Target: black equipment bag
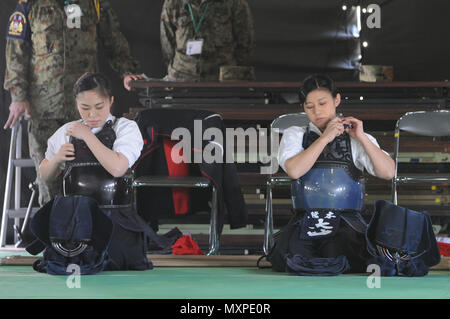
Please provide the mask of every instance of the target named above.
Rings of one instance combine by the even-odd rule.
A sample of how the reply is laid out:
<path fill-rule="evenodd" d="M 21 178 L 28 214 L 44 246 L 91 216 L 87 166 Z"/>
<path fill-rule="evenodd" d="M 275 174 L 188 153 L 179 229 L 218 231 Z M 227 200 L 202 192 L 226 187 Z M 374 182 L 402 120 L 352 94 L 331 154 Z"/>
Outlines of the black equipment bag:
<path fill-rule="evenodd" d="M 387 201 L 381 200 L 377 200 L 374 207 L 374 212 L 366 232 L 367 251 L 374 257 L 368 262 L 380 265 L 382 275 L 387 276 L 399 275 L 406 276 L 422 276 L 428 274 L 428 268 L 440 263 L 440 253 L 432 227 L 431 220 L 427 213 L 415 211 L 408 208 L 399 206 Z"/>

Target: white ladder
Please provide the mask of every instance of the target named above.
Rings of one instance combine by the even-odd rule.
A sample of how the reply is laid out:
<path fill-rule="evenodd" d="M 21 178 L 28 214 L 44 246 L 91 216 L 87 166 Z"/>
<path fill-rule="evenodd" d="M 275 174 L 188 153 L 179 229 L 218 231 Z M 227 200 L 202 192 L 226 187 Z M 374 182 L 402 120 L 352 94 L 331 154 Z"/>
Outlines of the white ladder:
<path fill-rule="evenodd" d="M 17 245 L 20 240 L 20 234 L 19 227 L 21 218 L 25 218 L 24 225 L 35 211 L 39 208 L 33 208 L 32 205 L 36 193 L 35 186 L 32 193 L 28 207 L 21 207 L 21 179 L 22 175 L 21 168 L 34 167 L 34 162 L 29 158 L 22 158 L 22 128 L 23 116 L 14 126 L 11 132 L 11 137 L 8 162 L 3 208 L 2 215 L 2 220 L 0 236 L 0 248 L 5 247 L 9 220 L 14 218 L 14 228 L 15 232 L 14 237 L 14 243 Z M 11 194 L 13 179 L 13 173 L 15 173 L 14 180 L 14 208 L 10 208 L 11 200 Z"/>

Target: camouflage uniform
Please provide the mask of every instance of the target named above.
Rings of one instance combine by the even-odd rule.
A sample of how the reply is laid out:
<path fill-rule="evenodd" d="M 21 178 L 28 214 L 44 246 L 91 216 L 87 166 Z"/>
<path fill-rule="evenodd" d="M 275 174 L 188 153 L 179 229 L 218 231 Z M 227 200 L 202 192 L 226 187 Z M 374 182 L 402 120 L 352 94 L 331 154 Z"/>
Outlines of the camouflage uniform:
<path fill-rule="evenodd" d="M 80 28 L 69 28 L 63 0 L 21 0 L 11 18 L 7 32 L 6 57 L 6 69 L 4 85 L 5 89 L 10 91 L 13 102 L 28 101 L 30 105 L 29 140 L 30 154 L 35 163 L 37 172 L 40 163 L 44 158 L 48 139 L 62 124 L 79 118 L 72 92 L 74 83 L 84 72 L 98 72 L 97 54 L 99 41 L 103 42 L 111 67 L 121 75 L 138 72 L 139 64 L 131 55 L 128 43 L 119 29 L 119 24 L 116 16 L 107 0 L 99 0 L 100 7 L 96 7 L 94 0 L 68 1 L 71 3 L 78 4 L 82 12 Z M 46 186 L 38 179 L 40 195 L 39 201 L 41 205 L 49 200 L 60 190 L 60 184 Z M 23 22 L 21 16 L 26 18 L 26 25 L 13 26 L 14 21 Z M 13 36 L 16 29 L 23 32 L 17 32 L 18 36 Z"/>
<path fill-rule="evenodd" d="M 254 27 L 251 12 L 247 0 L 165 0 L 161 16 L 161 41 L 164 60 L 168 67 L 168 79 L 183 81 L 219 81 L 219 72 L 220 66 L 250 66 L 254 47 Z M 187 4 L 191 3 L 195 21 L 197 24 L 208 3 L 209 5 L 203 21 L 196 38 L 204 39 L 202 54 L 187 56 L 186 51 L 187 42 L 194 38 L 194 25 Z"/>

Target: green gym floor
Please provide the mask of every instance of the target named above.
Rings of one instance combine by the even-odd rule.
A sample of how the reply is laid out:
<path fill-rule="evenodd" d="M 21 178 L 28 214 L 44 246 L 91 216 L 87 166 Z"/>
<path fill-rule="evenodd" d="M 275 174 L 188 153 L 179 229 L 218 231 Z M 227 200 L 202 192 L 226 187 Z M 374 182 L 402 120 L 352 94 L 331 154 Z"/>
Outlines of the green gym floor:
<path fill-rule="evenodd" d="M 0 299 L 7 299 L 44 299 L 48 298 L 55 299 L 187 299 L 450 299 L 450 271 L 430 271 L 427 276 L 414 278 L 396 277 L 381 277 L 379 288 L 367 288 L 368 274 L 352 275 L 343 275 L 331 277 L 304 277 L 274 272 L 270 269 L 259 269 L 255 267 L 156 267 L 152 270 L 140 272 L 136 271 L 104 272 L 94 275 L 80 277 L 79 288 L 68 288 L 76 282 L 73 278 L 36 273 L 31 266 L 0 266 Z"/>

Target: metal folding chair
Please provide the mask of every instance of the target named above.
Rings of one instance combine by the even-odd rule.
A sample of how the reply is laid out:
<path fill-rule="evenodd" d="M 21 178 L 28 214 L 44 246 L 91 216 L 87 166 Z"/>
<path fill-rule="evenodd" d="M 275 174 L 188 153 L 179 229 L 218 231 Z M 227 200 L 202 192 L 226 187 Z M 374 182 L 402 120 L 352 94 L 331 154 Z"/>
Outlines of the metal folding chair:
<path fill-rule="evenodd" d="M 266 210 L 265 223 L 264 240 L 263 251 L 267 256 L 274 245 L 273 232 L 273 214 L 272 191 L 275 186 L 291 186 L 292 179 L 288 176 L 274 176 L 272 175 L 267 178 L 266 187 L 267 192 L 266 197 Z M 286 129 L 292 126 L 307 126 L 310 121 L 305 112 L 300 113 L 284 114 L 275 119 L 270 126 L 271 144 L 279 142 L 274 139 L 279 138 L 279 134 L 283 134 Z M 271 157 L 277 157 L 277 154 L 272 154 Z"/>
<path fill-rule="evenodd" d="M 209 235 L 209 250 L 207 255 L 215 255 L 219 249 L 219 236 L 220 236 L 218 220 L 218 199 L 217 190 L 210 180 L 205 177 L 189 176 L 182 176 L 178 177 L 168 176 L 159 176 L 145 175 L 147 176 L 136 177 L 133 183 L 133 187 L 137 188 L 142 187 L 176 187 L 199 188 L 212 188 L 211 211 Z"/>
<path fill-rule="evenodd" d="M 215 255 L 219 250 L 219 241 L 221 229 L 219 218 L 219 205 L 218 201 L 219 194 L 215 184 L 209 179 L 202 175 L 174 176 L 147 173 L 139 175 L 135 171 L 135 178 L 132 186 L 136 189 L 144 187 L 173 188 L 196 188 L 211 189 L 210 219 L 209 228 L 209 250 L 206 255 Z M 155 109 L 154 111 L 146 110 L 147 116 L 151 118 L 153 123 L 158 123 L 161 129 L 165 124 L 163 124 L 158 120 L 158 116 L 162 116 L 160 110 Z M 172 120 L 175 116 L 178 119 L 187 113 L 198 112 L 194 110 L 184 110 L 184 112 L 173 111 L 171 115 Z M 138 125 L 142 125 L 145 130 L 147 129 L 148 122 L 138 120 Z M 209 117 L 216 117 L 220 116 L 212 112 L 211 111 Z M 139 196 L 136 196 L 137 201 L 139 201 Z M 166 133 L 160 135 L 162 136 Z"/>
<path fill-rule="evenodd" d="M 395 170 L 395 175 L 392 181 L 392 200 L 395 205 L 398 200 L 397 191 L 398 184 L 419 183 L 444 185 L 448 185 L 450 178 L 450 174 L 443 174 L 437 177 L 435 176 L 430 177 L 417 174 L 399 174 L 398 169 L 398 158 L 400 142 L 400 131 L 408 132 L 417 135 L 432 137 L 437 137 L 450 136 L 450 111 L 446 110 L 440 110 L 436 111 L 426 111 L 410 112 L 405 114 L 397 121 L 395 129 L 395 148 L 394 152 Z"/>

